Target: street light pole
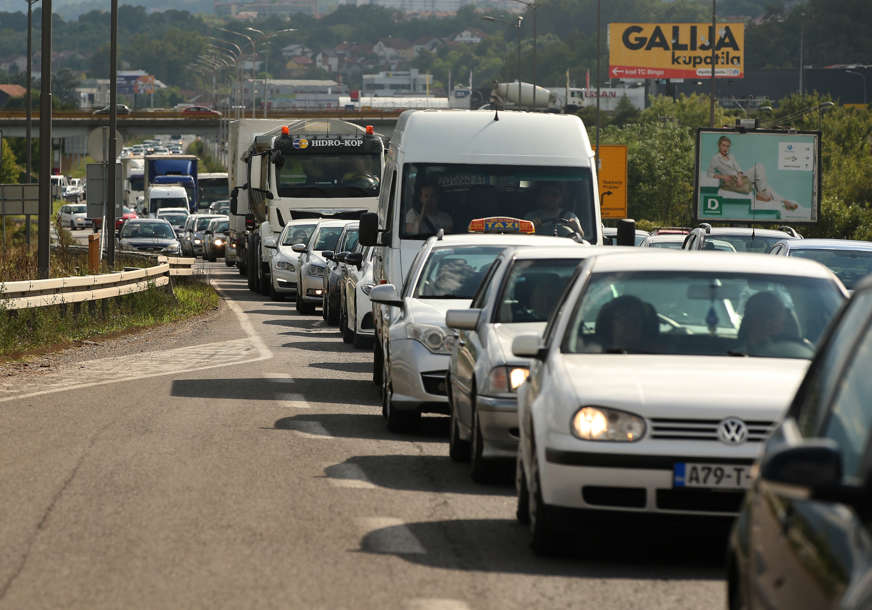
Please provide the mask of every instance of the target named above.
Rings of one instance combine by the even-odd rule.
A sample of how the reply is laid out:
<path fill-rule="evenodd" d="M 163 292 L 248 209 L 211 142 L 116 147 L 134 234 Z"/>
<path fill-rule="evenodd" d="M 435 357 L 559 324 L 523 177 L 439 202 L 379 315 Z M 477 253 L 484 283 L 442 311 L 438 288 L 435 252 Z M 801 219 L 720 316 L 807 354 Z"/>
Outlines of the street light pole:
<path fill-rule="evenodd" d="M 109 125 L 108 168 L 107 177 L 108 183 L 106 191 L 108 195 L 106 204 L 104 225 L 102 229 L 105 237 L 107 248 L 107 260 L 110 271 L 114 269 L 115 261 L 115 240 L 114 236 L 115 224 L 116 187 L 117 127 L 117 42 L 118 20 L 118 0 L 111 0 L 110 19 L 110 99 Z"/>
<path fill-rule="evenodd" d="M 596 165 L 596 170 L 598 173 L 599 168 L 600 132 L 601 123 L 600 118 L 600 88 L 601 84 L 600 71 L 600 65 L 601 45 L 600 41 L 601 35 L 601 0 L 597 0 L 596 19 L 596 63 L 595 67 L 596 85 L 597 96 L 596 101 L 595 159 Z"/>
<path fill-rule="evenodd" d="M 518 78 L 518 109 L 520 109 L 522 104 L 522 96 L 521 73 L 521 27 L 523 20 L 523 16 L 518 16 L 517 20 L 518 46 L 517 70 Z"/>
<path fill-rule="evenodd" d="M 717 24 L 716 13 L 716 4 L 717 0 L 712 0 L 712 25 L 710 37 L 711 53 L 711 84 L 710 107 L 710 127 L 715 128 L 715 103 L 717 87 L 716 82 L 716 70 L 715 66 L 716 54 Z"/>
<path fill-rule="evenodd" d="M 865 74 L 856 71 L 850 70 L 846 70 L 846 73 L 854 75 L 862 78 L 863 82 L 863 103 L 867 105 L 867 83 Z"/>
<path fill-rule="evenodd" d="M 50 272 L 50 228 L 52 207 L 51 186 L 52 152 L 52 105 L 51 82 L 51 62 L 52 0 L 43 0 L 41 20 L 41 84 L 40 107 L 40 159 L 39 202 L 38 251 L 38 274 L 40 279 L 48 279 Z"/>
<path fill-rule="evenodd" d="M 28 5 L 27 20 L 27 32 L 26 41 L 27 51 L 26 74 L 27 81 L 26 88 L 26 147 L 25 156 L 26 160 L 25 171 L 25 182 L 28 184 L 32 183 L 32 53 L 32 10 L 33 4 L 40 0 L 26 0 Z M 30 253 L 31 241 L 31 217 L 29 214 L 25 216 L 25 236 L 27 253 Z"/>

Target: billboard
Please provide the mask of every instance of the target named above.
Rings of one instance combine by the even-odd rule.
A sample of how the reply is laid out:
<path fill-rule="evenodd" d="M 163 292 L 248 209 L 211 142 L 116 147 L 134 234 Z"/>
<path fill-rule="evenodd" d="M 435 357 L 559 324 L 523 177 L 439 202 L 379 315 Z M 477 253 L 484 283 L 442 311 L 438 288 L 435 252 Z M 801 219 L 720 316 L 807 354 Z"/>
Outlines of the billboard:
<path fill-rule="evenodd" d="M 819 208 L 820 174 L 819 170 L 820 148 L 819 132 L 793 132 L 760 130 L 744 131 L 725 129 L 699 129 L 697 133 L 694 212 L 698 221 L 817 223 Z"/>
<path fill-rule="evenodd" d="M 627 145 L 601 145 L 599 149 L 599 155 L 598 178 L 601 213 L 603 219 L 618 219 L 627 218 Z"/>
<path fill-rule="evenodd" d="M 711 77 L 712 50 L 710 42 L 712 23 L 610 23 L 608 36 L 609 42 L 609 77 L 614 78 L 682 78 L 703 79 Z M 744 78 L 744 23 L 717 23 L 717 41 L 715 45 L 715 66 L 716 78 Z"/>

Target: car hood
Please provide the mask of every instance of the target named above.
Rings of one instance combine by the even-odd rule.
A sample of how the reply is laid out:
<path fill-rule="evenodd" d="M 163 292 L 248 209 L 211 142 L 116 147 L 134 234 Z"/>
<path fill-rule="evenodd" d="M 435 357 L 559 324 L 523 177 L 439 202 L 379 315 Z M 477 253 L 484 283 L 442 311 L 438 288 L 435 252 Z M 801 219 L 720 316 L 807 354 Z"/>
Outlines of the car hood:
<path fill-rule="evenodd" d="M 511 345 L 515 337 L 528 334 L 536 334 L 541 336 L 545 328 L 546 322 L 528 322 L 526 323 L 497 323 L 492 325 L 492 336 L 494 340 L 490 346 L 494 350 L 492 353 L 494 363 L 505 362 L 504 363 L 525 361 L 529 362 L 529 359 L 514 356 L 512 352 Z"/>
<path fill-rule="evenodd" d="M 122 238 L 121 240 L 122 244 L 128 245 L 133 247 L 152 246 L 156 246 L 167 247 L 178 243 L 176 239 L 156 238 Z"/>
<path fill-rule="evenodd" d="M 467 309 L 471 303 L 471 299 L 432 299 L 406 298 L 406 310 L 409 321 L 417 323 L 431 324 L 445 328 L 445 315 L 448 310 L 455 309 Z"/>
<path fill-rule="evenodd" d="M 561 403 L 560 408 L 573 411 L 581 404 L 592 404 L 615 407 L 650 417 L 683 418 L 714 418 L 733 417 L 772 420 L 779 419 L 791 401 L 809 365 L 809 360 L 795 359 L 617 354 L 563 354 L 560 373 L 571 387 L 575 400 Z"/>

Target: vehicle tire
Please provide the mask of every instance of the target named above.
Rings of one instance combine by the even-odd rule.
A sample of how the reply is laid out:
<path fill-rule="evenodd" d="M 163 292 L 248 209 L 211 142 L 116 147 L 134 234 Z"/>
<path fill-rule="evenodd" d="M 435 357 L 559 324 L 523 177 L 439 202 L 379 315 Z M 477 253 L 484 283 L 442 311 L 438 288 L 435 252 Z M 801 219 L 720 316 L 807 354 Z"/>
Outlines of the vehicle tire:
<path fill-rule="evenodd" d="M 535 446 L 533 452 L 533 478 L 528 483 L 528 517 L 531 536 L 530 545 L 535 555 L 544 556 L 552 555 L 555 549 L 556 537 L 554 532 L 550 507 L 544 503 L 541 492 L 541 484 L 536 461 Z"/>
<path fill-rule="evenodd" d="M 322 297 L 322 318 L 326 323 L 328 320 L 328 302 L 326 292 Z"/>
<path fill-rule="evenodd" d="M 728 597 L 728 610 L 745 610 L 750 607 L 745 589 L 743 585 L 741 577 L 737 570 L 735 557 L 728 557 L 728 581 L 727 585 Z"/>
<path fill-rule="evenodd" d="M 364 349 L 368 347 L 371 339 L 366 335 L 352 331 L 352 343 L 354 347 L 360 349 Z"/>
<path fill-rule="evenodd" d="M 269 295 L 271 300 L 279 302 L 284 301 L 284 295 L 276 291 L 271 280 L 269 283 Z"/>
<path fill-rule="evenodd" d="M 271 276 L 270 278 L 268 263 L 260 261 L 259 288 L 259 292 L 265 296 L 269 296 L 270 292 Z"/>
<path fill-rule="evenodd" d="M 418 411 L 400 411 L 392 407 L 392 389 L 389 379 L 382 392 L 383 414 L 386 420 L 389 431 L 396 433 L 406 433 L 413 429 L 416 425 L 420 417 Z"/>
<path fill-rule="evenodd" d="M 354 340 L 354 332 L 349 328 L 348 323 L 347 313 L 343 310 L 340 314 L 340 318 L 339 325 L 342 339 L 344 343 L 352 343 Z"/>
<path fill-rule="evenodd" d="M 338 324 L 339 318 L 339 304 L 335 302 L 335 299 L 330 298 L 330 293 L 327 293 L 326 298 L 326 308 L 327 312 L 325 318 L 329 324 L 334 325 Z"/>
<path fill-rule="evenodd" d="M 524 469 L 519 450 L 518 456 L 516 462 L 516 486 L 517 496 L 516 517 L 519 523 L 525 525 L 529 525 L 530 514 L 529 513 L 529 492 Z"/>
<path fill-rule="evenodd" d="M 253 237 L 249 239 L 247 254 L 247 266 L 250 271 L 247 275 L 247 284 L 250 291 L 257 292 L 257 264 L 254 255 L 258 247 L 257 241 Z"/>
<path fill-rule="evenodd" d="M 226 268 L 227 267 L 232 267 L 234 264 L 234 262 L 225 257 L 224 260 Z"/>
<path fill-rule="evenodd" d="M 241 253 L 238 248 L 237 253 L 237 259 L 236 263 L 238 270 L 240 276 L 247 276 L 247 259 L 248 253 L 244 248 Z"/>
<path fill-rule="evenodd" d="M 313 314 L 315 310 L 315 306 L 302 300 L 301 289 L 301 283 L 298 283 L 298 286 L 295 305 L 297 312 L 303 315 L 309 315 Z"/>
<path fill-rule="evenodd" d="M 451 387 L 450 382 L 447 382 L 449 403 L 450 424 L 449 435 L 449 455 L 452 460 L 458 462 L 465 462 L 469 461 L 470 455 L 470 448 L 469 441 L 460 438 L 458 420 L 452 396 Z"/>
<path fill-rule="evenodd" d="M 381 388 L 382 384 L 382 378 L 384 373 L 383 364 L 383 359 L 381 345 L 380 341 L 377 335 L 376 336 L 373 345 L 373 372 L 372 381 L 377 387 Z"/>
<path fill-rule="evenodd" d="M 493 470 L 493 464 L 483 457 L 483 439 L 481 433 L 481 425 L 479 412 L 475 405 L 475 398 L 473 394 L 472 401 L 472 428 L 470 454 L 470 474 L 473 480 L 480 484 L 487 484 L 493 482 L 494 475 Z"/>

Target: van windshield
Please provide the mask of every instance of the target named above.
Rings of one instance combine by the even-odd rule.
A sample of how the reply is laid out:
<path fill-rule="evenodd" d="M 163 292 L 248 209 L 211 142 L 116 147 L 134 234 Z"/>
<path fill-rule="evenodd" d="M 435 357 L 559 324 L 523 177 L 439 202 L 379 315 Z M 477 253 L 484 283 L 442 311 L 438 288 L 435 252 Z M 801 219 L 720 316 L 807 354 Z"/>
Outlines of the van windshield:
<path fill-rule="evenodd" d="M 278 193 L 280 197 L 332 198 L 339 197 L 378 197 L 381 168 L 381 159 L 379 154 L 347 154 L 314 154 L 296 157 L 286 156 L 282 167 L 277 171 Z"/>
<path fill-rule="evenodd" d="M 591 173 L 589 168 L 532 166 L 453 164 L 407 164 L 404 168 L 399 231 L 401 238 L 424 239 L 437 233 L 440 228 L 447 233 L 465 233 L 471 219 L 492 216 L 505 216 L 533 220 L 538 234 L 568 236 L 583 235 L 584 239 L 595 242 L 597 235 Z"/>
<path fill-rule="evenodd" d="M 155 212 L 160 209 L 165 208 L 188 208 L 188 202 L 185 198 L 175 197 L 169 197 L 165 198 L 157 197 L 150 198 L 150 207 L 152 212 Z"/>

